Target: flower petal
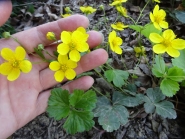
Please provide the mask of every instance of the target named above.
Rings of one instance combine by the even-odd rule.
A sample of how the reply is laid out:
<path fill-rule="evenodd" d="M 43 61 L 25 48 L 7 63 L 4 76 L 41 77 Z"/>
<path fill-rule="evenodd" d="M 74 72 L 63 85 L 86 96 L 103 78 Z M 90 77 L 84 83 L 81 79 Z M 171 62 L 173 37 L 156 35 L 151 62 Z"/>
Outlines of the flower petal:
<path fill-rule="evenodd" d="M 61 70 L 57 71 L 56 71 L 54 75 L 56 81 L 61 82 L 63 81 L 64 77 L 64 72 Z"/>
<path fill-rule="evenodd" d="M 68 56 L 66 55 L 59 55 L 58 58 L 58 62 L 63 65 L 67 63 L 68 59 Z"/>
<path fill-rule="evenodd" d="M 54 61 L 49 64 L 49 68 L 53 71 L 56 71 L 60 69 L 60 63 L 56 61 Z"/>
<path fill-rule="evenodd" d="M 71 42 L 71 32 L 65 31 L 64 30 L 61 34 L 61 39 L 63 43 L 68 44 Z"/>
<path fill-rule="evenodd" d="M 15 51 L 15 56 L 17 60 L 24 60 L 26 56 L 26 52 L 24 48 L 20 46 L 18 46 Z"/>
<path fill-rule="evenodd" d="M 114 49 L 115 53 L 120 54 L 122 54 L 122 49 L 119 47 L 114 47 Z"/>
<path fill-rule="evenodd" d="M 116 32 L 114 31 L 112 31 L 109 35 L 108 39 L 110 43 L 113 41 L 116 36 Z"/>
<path fill-rule="evenodd" d="M 172 30 L 170 29 L 168 29 L 164 31 L 162 35 L 164 39 L 170 42 L 170 41 L 174 40 L 176 36 Z"/>
<path fill-rule="evenodd" d="M 153 50 L 155 53 L 160 54 L 166 52 L 166 47 L 164 45 L 160 44 L 157 44 L 153 46 Z"/>
<path fill-rule="evenodd" d="M 116 44 L 120 46 L 123 42 L 123 40 L 119 37 L 117 37 L 115 38 Z"/>
<path fill-rule="evenodd" d="M 159 5 L 156 5 L 153 10 L 153 15 L 156 16 L 158 14 L 159 10 Z"/>
<path fill-rule="evenodd" d="M 153 43 L 161 43 L 163 41 L 163 37 L 156 33 L 150 33 L 149 38 Z"/>
<path fill-rule="evenodd" d="M 76 50 L 72 50 L 71 52 L 70 50 L 69 56 L 72 61 L 78 62 L 79 61 L 81 56 L 80 55 L 78 51 Z"/>
<path fill-rule="evenodd" d="M 11 64 L 8 62 L 4 62 L 6 63 L 2 63 L 0 66 L 0 73 L 4 75 L 7 75 L 11 72 L 12 68 Z"/>
<path fill-rule="evenodd" d="M 1 51 L 1 55 L 4 59 L 8 61 L 12 59 L 14 59 L 14 52 L 9 48 L 3 48 Z"/>
<path fill-rule="evenodd" d="M 172 47 L 168 47 L 166 50 L 168 54 L 172 57 L 179 57 L 180 53 L 180 52 Z"/>
<path fill-rule="evenodd" d="M 88 51 L 89 47 L 88 43 L 84 42 L 86 43 L 81 43 L 77 44 L 76 48 L 79 52 L 83 52 Z"/>
<path fill-rule="evenodd" d="M 66 55 L 69 51 L 69 45 L 62 43 L 60 44 L 59 44 L 57 48 L 57 52 L 62 55 Z"/>
<path fill-rule="evenodd" d="M 71 60 L 68 60 L 67 65 L 67 67 L 72 68 L 76 68 L 77 67 L 77 63 Z"/>
<path fill-rule="evenodd" d="M 20 75 L 20 69 L 16 68 L 13 68 L 9 74 L 8 74 L 7 78 L 9 81 L 13 81 L 17 79 Z"/>
<path fill-rule="evenodd" d="M 167 29 L 168 27 L 168 23 L 164 21 L 160 21 L 162 22 L 159 22 L 160 27 L 163 27 L 161 28 Z"/>
<path fill-rule="evenodd" d="M 153 24 L 156 29 L 161 30 L 161 28 L 157 22 L 154 22 Z"/>
<path fill-rule="evenodd" d="M 155 20 L 155 19 L 153 15 L 154 14 L 150 12 L 150 19 L 153 23 Z"/>
<path fill-rule="evenodd" d="M 68 80 L 71 80 L 75 78 L 76 74 L 76 72 L 72 69 L 68 69 L 67 71 L 66 69 L 65 76 Z"/>
<path fill-rule="evenodd" d="M 20 62 L 20 65 L 19 65 L 22 72 L 27 73 L 31 71 L 32 67 L 32 63 L 31 62 L 27 60 L 24 60 Z"/>
<path fill-rule="evenodd" d="M 172 42 L 172 46 L 175 50 L 176 49 L 180 50 L 185 48 L 185 40 L 181 39 L 174 39 Z"/>

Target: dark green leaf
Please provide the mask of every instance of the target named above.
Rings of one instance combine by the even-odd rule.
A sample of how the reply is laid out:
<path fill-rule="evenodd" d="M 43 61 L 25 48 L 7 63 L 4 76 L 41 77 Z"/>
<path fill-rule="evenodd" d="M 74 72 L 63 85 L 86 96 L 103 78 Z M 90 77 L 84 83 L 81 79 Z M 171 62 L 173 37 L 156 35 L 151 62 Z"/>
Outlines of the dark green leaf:
<path fill-rule="evenodd" d="M 104 127 L 102 128 L 108 132 L 113 132 L 111 131 L 116 130 L 121 126 L 119 125 L 124 125 L 128 122 L 128 118 L 129 114 L 127 110 L 124 106 L 120 105 L 111 105 L 109 100 L 105 97 L 99 97 L 98 100 L 96 108 L 94 111 L 95 117 L 98 117 L 98 123 Z"/>
<path fill-rule="evenodd" d="M 174 12 L 176 17 L 180 22 L 185 23 L 185 11 L 183 11 L 175 10 Z"/>
<path fill-rule="evenodd" d="M 155 104 L 156 108 L 156 113 L 160 115 L 165 118 L 174 119 L 177 117 L 176 112 L 173 108 L 174 108 L 174 107 L 173 103 L 172 103 L 168 101 L 162 101 L 162 102 Z"/>

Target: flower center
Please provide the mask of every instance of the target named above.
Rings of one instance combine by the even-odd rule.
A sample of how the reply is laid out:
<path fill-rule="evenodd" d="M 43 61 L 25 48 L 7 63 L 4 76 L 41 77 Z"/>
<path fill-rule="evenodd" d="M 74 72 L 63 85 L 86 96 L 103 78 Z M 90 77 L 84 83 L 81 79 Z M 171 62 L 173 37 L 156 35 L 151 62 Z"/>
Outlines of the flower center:
<path fill-rule="evenodd" d="M 11 67 L 18 68 L 19 66 L 19 61 L 15 60 L 13 60 L 11 64 L 13 66 Z"/>
<path fill-rule="evenodd" d="M 163 43 L 164 46 L 167 47 L 171 46 L 171 42 L 168 40 L 164 40 Z"/>
<path fill-rule="evenodd" d="M 68 68 L 66 64 L 65 64 L 63 65 L 61 65 L 61 69 L 64 73 Z"/>
<path fill-rule="evenodd" d="M 70 46 L 70 50 L 74 50 L 76 47 L 76 43 L 74 42 L 72 42 L 68 45 Z"/>

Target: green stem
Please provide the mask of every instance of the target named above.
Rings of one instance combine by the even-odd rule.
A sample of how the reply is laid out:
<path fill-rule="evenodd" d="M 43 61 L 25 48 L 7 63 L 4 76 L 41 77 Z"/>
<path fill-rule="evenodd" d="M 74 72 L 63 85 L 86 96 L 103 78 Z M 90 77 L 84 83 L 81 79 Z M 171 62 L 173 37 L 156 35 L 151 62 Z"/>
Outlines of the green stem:
<path fill-rule="evenodd" d="M 143 13 L 143 12 L 150 1 L 150 0 L 147 1 L 147 2 L 141 11 L 139 16 L 137 20 L 136 19 L 136 24 L 137 24 L 141 17 Z"/>

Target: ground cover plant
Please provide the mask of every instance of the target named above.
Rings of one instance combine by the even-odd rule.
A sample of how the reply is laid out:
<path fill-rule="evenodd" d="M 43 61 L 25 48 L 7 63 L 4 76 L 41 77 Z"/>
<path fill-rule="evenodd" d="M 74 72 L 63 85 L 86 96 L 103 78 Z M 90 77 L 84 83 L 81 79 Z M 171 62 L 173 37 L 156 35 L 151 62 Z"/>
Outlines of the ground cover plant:
<path fill-rule="evenodd" d="M 55 32 L 48 32 L 46 36 L 48 40 L 55 41 L 58 45 L 57 49 L 52 53 L 47 52 L 42 44 L 38 46 L 33 54 L 38 56 L 45 62 L 49 62 L 49 67 L 54 73 L 54 79 L 60 83 L 67 80 L 72 80 L 86 75 L 90 75 L 98 77 L 108 84 L 111 89 L 107 90 L 103 90 L 94 85 L 91 89 L 85 92 L 82 90 L 75 90 L 72 92 L 54 87 L 52 90 L 48 103 L 47 114 L 57 120 L 64 119 L 63 127 L 67 133 L 74 134 L 81 132 L 88 131 L 98 124 L 106 132 L 112 132 L 117 130 L 122 126 L 126 126 L 128 122 L 134 119 L 132 112 L 136 110 L 139 114 L 142 110 L 147 114 L 154 114 L 164 118 L 173 119 L 177 118 L 177 112 L 172 99 L 184 85 L 185 75 L 184 59 L 185 51 L 185 40 L 177 36 L 170 24 L 167 20 L 168 12 L 159 5 L 164 1 L 154 0 L 146 0 L 145 4 L 139 12 L 139 16 L 135 19 L 128 14 L 126 6 L 128 0 L 114 0 L 109 2 L 109 6 L 116 11 L 116 19 L 110 21 L 106 16 L 106 8 L 103 4 L 96 7 L 87 5 L 78 7 L 80 12 L 88 17 L 97 12 L 102 12 L 103 16 L 101 20 L 87 29 L 80 27 L 71 32 L 67 31 L 62 31 L 60 40 L 55 39 Z M 91 51 L 87 43 L 88 37 L 87 31 L 90 29 L 98 30 L 103 24 L 108 33 L 105 36 L 105 41 L 97 48 L 104 48 L 111 56 L 105 64 L 92 71 L 78 75 L 75 72 L 75 68 L 77 67 L 81 57 Z M 20 44 L 15 51 L 5 48 L 1 50 L 1 55 L 6 61 L 0 65 L 0 73 L 7 76 L 7 80 L 12 81 L 18 79 L 21 72 L 29 74 L 33 63 L 25 58 L 25 48 L 21 44 L 21 40 L 13 39 Z M 124 55 L 128 51 L 123 48 L 125 40 L 121 34 L 125 30 L 129 30 L 133 32 L 135 42 L 133 46 L 133 51 L 135 62 L 132 71 L 125 63 Z M 141 83 L 138 79 L 141 74 L 138 74 L 138 68 L 143 64 L 153 85 L 146 87 L 142 87 Z M 61 17 L 65 18 L 75 14 L 71 8 L 66 6 Z M 183 20 L 180 15 L 184 13 L 180 11 L 175 11 L 175 17 L 183 24 Z M 147 15 L 150 20 L 143 24 L 139 22 Z M 150 6 L 152 8 L 148 15 L 144 14 L 145 9 Z M 3 34 L 6 39 L 13 37 L 7 32 Z M 6 54 L 14 55 L 14 59 L 10 61 Z M 167 63 L 165 59 L 170 57 L 171 61 Z M 46 54 L 50 56 L 49 60 L 45 58 Z M 146 42 L 150 46 L 145 46 Z M 115 66 L 116 61 L 119 66 Z M 129 24 L 125 23 L 129 20 Z"/>

